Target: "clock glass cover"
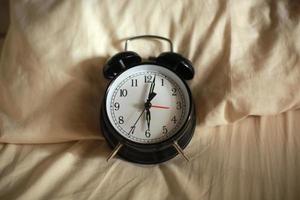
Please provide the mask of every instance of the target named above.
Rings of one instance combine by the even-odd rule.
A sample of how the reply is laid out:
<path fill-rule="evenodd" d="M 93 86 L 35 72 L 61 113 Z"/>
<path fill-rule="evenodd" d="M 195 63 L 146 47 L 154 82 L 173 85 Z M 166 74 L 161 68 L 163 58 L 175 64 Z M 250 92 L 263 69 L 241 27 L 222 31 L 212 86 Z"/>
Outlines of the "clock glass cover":
<path fill-rule="evenodd" d="M 126 139 L 141 144 L 152 144 L 162 142 L 170 138 L 180 130 L 188 119 L 191 103 L 191 98 L 186 85 L 182 79 L 178 77 L 175 73 L 164 67 L 153 64 L 143 64 L 129 69 L 119 75 L 111 84 L 106 95 L 105 107 L 108 118 L 111 124 L 118 133 Z M 153 95 L 149 98 L 150 92 Z"/>

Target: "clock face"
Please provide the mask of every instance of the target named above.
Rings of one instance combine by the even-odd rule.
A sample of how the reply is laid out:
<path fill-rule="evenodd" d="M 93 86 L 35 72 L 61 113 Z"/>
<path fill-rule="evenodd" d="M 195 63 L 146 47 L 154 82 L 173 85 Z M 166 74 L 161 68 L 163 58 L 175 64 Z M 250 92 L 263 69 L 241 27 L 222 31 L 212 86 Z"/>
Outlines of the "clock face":
<path fill-rule="evenodd" d="M 187 86 L 184 83 L 175 73 L 163 67 L 152 64 L 144 64 L 129 69 L 118 76 L 111 84 L 107 93 L 106 104 L 106 110 L 110 123 L 119 134 L 131 141 L 144 144 L 151 143 L 158 143 L 166 140 L 178 132 L 187 121 L 190 109 L 190 98 Z"/>

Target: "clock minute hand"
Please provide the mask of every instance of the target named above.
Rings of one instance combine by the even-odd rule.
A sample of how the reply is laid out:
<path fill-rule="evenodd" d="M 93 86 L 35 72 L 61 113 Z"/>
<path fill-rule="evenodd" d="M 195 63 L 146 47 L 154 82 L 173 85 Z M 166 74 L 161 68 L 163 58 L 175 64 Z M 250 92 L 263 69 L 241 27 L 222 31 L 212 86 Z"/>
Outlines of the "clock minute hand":
<path fill-rule="evenodd" d="M 151 114 L 149 109 L 146 109 L 146 116 L 147 126 L 147 130 L 150 131 L 150 124 L 151 118 Z"/>
<path fill-rule="evenodd" d="M 132 133 L 133 134 L 137 123 L 145 111 L 146 109 L 145 107 L 142 112 L 139 116 L 138 118 L 133 125 L 132 127 L 131 125 L 131 128 L 128 134 Z"/>
<path fill-rule="evenodd" d="M 151 115 L 150 111 L 151 105 L 150 101 L 156 96 L 156 93 L 151 93 L 149 99 L 148 97 L 146 104 L 145 102 L 145 106 L 144 110 L 146 110 L 146 118 L 147 126 L 147 130 L 150 131 L 150 127 Z"/>
<path fill-rule="evenodd" d="M 155 74 L 152 82 L 150 86 L 149 92 L 147 100 L 145 104 L 146 115 L 147 129 L 149 132 L 150 130 L 151 114 L 150 110 L 151 106 L 151 103 L 150 103 L 152 100 L 157 94 L 154 92 L 155 84 L 156 75 Z"/>

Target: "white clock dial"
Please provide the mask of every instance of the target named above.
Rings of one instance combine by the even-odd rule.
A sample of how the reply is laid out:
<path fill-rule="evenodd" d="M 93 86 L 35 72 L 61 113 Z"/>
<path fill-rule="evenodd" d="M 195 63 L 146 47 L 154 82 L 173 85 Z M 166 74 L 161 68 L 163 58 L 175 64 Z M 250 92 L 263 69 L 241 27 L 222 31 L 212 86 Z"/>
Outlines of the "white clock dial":
<path fill-rule="evenodd" d="M 190 108 L 190 97 L 186 86 L 180 78 L 173 72 L 163 67 L 152 64 L 144 64 L 129 69 L 118 76 L 112 83 L 107 93 L 106 104 L 106 111 L 110 122 L 115 129 L 124 137 L 132 141 L 145 144 L 148 143 L 156 143 L 161 142 L 171 137 L 180 130 L 187 120 Z M 146 119 L 145 103 L 147 100 L 151 84 L 155 78 L 155 84 L 154 91 L 156 95 L 151 102 L 151 108 L 149 109 L 151 116 L 149 128 Z"/>

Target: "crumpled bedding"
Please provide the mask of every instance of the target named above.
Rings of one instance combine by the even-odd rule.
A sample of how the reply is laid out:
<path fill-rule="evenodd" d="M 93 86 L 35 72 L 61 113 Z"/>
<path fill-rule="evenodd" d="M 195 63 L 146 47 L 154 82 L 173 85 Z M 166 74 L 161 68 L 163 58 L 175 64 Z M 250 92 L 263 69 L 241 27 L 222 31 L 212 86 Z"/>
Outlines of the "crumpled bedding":
<path fill-rule="evenodd" d="M 250 117 L 232 125 L 209 128 L 200 128 L 190 144 L 185 151 L 191 162 L 186 162 L 179 156 L 165 163 L 159 165 L 143 166 L 134 164 L 118 159 L 114 159 L 107 163 L 105 159 L 110 150 L 104 141 L 81 141 L 58 144 L 20 145 L 10 144 L 1 144 L 0 149 L 0 199 L 64 199 L 89 200 L 93 199 L 110 200 L 121 199 L 142 200 L 178 199 L 207 200 L 296 200 L 300 198 L 299 186 L 300 182 L 300 159 L 299 155 L 300 147 L 300 109 L 276 116 L 260 117 Z"/>
<path fill-rule="evenodd" d="M 153 34 L 168 37 L 174 42 L 175 50 L 191 60 L 194 64 L 196 72 L 195 78 L 189 83 L 196 103 L 199 125 L 212 126 L 231 123 L 250 115 L 270 115 L 299 107 L 300 99 L 299 87 L 300 83 L 300 42 L 299 5 L 293 1 L 277 1 L 269 2 L 260 0 L 252 1 L 150 1 L 78 1 L 74 2 L 53 0 L 47 1 L 24 1 L 11 1 L 11 25 L 3 49 L 0 65 L 0 141 L 11 143 L 44 143 L 97 138 L 100 132 L 98 116 L 103 93 L 108 83 L 102 76 L 102 66 L 109 57 L 123 50 L 124 40 L 129 37 L 144 34 Z M 157 55 L 161 52 L 169 49 L 164 43 L 140 41 L 130 46 L 130 50 L 136 51 L 145 57 Z"/>
<path fill-rule="evenodd" d="M 300 138 L 299 81 L 300 27 L 299 23 L 300 7 L 296 1 L 265 1 L 261 0 L 245 1 L 183 1 L 175 0 L 153 1 L 65 1 L 53 0 L 43 1 L 11 0 L 10 5 L 11 24 L 4 43 L 0 63 L 0 199 L 180 199 L 232 200 L 236 199 L 289 200 L 300 199 L 299 187 L 300 183 Z M 125 38 L 143 34 L 154 34 L 168 37 L 174 42 L 175 50 L 194 62 L 196 77 L 189 82 L 197 107 L 197 125 L 194 137 L 185 151 L 191 162 L 186 162 L 179 156 L 160 165 L 143 166 L 130 163 L 116 158 L 107 163 L 105 159 L 111 150 L 103 139 L 98 118 L 103 93 L 108 83 L 102 76 L 102 67 L 107 58 L 122 50 Z M 130 43 L 130 48 L 146 58 L 167 50 L 167 45 L 149 41 Z"/>

